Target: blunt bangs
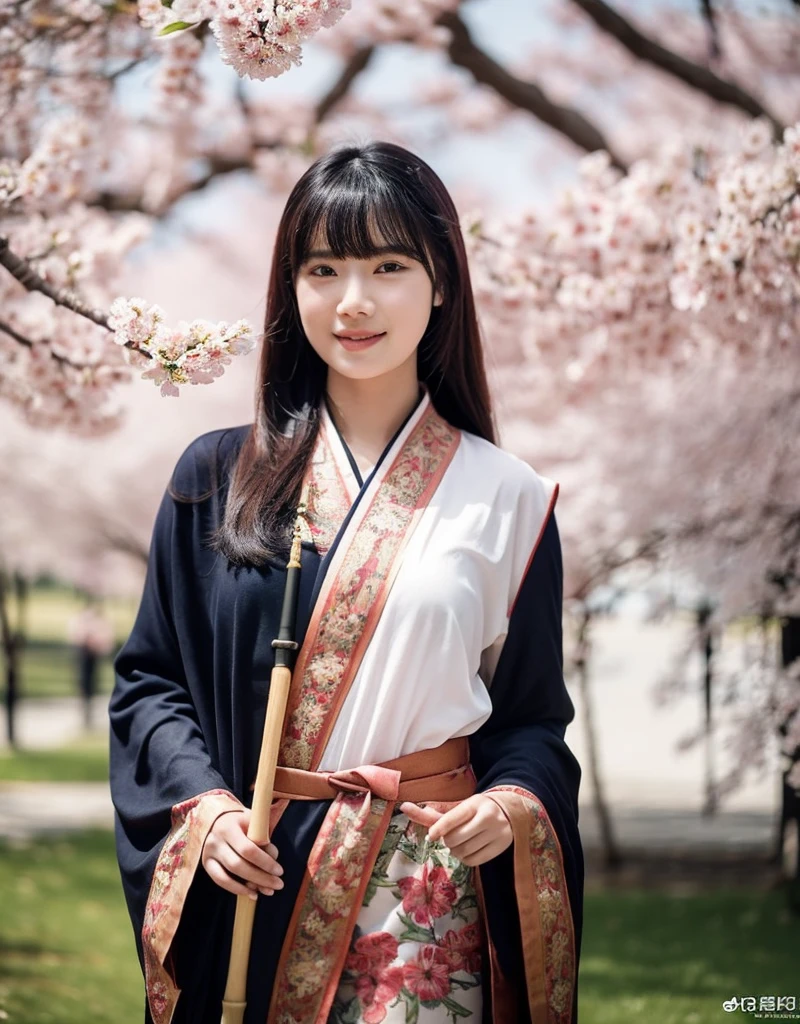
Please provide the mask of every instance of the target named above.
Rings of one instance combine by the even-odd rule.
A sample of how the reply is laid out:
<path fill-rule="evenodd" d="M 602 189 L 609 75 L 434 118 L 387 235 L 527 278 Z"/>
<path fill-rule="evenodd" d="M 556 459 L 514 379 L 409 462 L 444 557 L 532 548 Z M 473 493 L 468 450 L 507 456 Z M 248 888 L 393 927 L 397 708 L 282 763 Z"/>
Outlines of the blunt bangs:
<path fill-rule="evenodd" d="M 434 244 L 429 225 L 421 214 L 414 195 L 408 185 L 387 178 L 384 171 L 380 174 L 364 160 L 352 160 L 327 168 L 328 172 L 321 180 L 315 181 L 300 217 L 299 229 L 293 239 L 290 255 L 291 271 L 293 279 L 313 248 L 328 248 L 336 259 L 371 259 L 386 248 L 422 263 L 432 281 L 437 277 L 425 250 L 426 243 L 431 252 Z"/>

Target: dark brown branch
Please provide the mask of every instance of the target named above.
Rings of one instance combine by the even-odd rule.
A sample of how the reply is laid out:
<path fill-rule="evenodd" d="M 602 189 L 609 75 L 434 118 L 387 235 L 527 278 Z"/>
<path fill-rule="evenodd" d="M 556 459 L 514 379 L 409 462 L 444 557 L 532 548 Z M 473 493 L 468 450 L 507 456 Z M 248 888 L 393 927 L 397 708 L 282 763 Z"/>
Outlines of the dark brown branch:
<path fill-rule="evenodd" d="M 701 12 L 706 25 L 709 43 L 709 54 L 712 59 L 719 59 L 721 55 L 721 49 L 719 39 L 719 32 L 716 17 L 716 12 L 713 5 L 713 0 L 700 0 Z"/>
<path fill-rule="evenodd" d="M 7 323 L 0 320 L 0 330 L 18 343 L 31 349 L 34 347 L 35 343 L 31 340 L 18 332 Z M 58 363 L 79 370 L 91 368 L 88 364 L 77 363 L 49 349 L 49 356 Z"/>
<path fill-rule="evenodd" d="M 571 0 L 585 12 L 600 29 L 613 37 L 635 57 L 660 68 L 691 87 L 717 101 L 737 108 L 754 117 L 764 117 L 772 123 L 775 139 L 781 139 L 785 126 L 757 99 L 734 82 L 721 78 L 708 68 L 698 64 L 670 50 L 644 34 L 603 0 Z"/>
<path fill-rule="evenodd" d="M 446 12 L 437 19 L 437 23 L 447 28 L 451 34 L 449 56 L 453 63 L 468 70 L 479 83 L 489 86 L 510 104 L 529 113 L 566 137 L 586 152 L 604 150 L 608 152 L 614 165 L 623 172 L 627 171 L 627 165 L 613 150 L 601 131 L 578 111 L 573 108 L 558 104 L 551 100 L 537 84 L 515 77 L 474 43 L 465 24 L 456 13 Z"/>
<path fill-rule="evenodd" d="M 326 95 L 322 97 L 315 107 L 315 120 L 317 124 L 321 122 L 349 91 L 353 83 L 360 73 L 366 69 L 374 53 L 375 48 L 371 45 L 357 49 L 350 58 L 337 79 Z"/>
<path fill-rule="evenodd" d="M 27 261 L 17 256 L 10 250 L 8 240 L 0 235 L 0 265 L 6 268 L 16 280 L 20 282 L 28 291 L 37 291 L 45 295 L 58 305 L 66 307 L 110 331 L 107 319 L 104 313 L 87 305 L 74 293 L 69 290 L 55 288 L 38 275 Z"/>
<path fill-rule="evenodd" d="M 207 158 L 208 168 L 204 174 L 182 188 L 169 201 L 169 207 L 186 195 L 203 190 L 215 179 L 240 171 L 253 169 L 258 152 L 276 147 L 274 142 L 256 142 L 247 155 L 236 159 L 214 156 Z M 315 107 L 315 124 L 319 124 L 346 95 L 356 78 L 367 66 L 374 52 L 374 47 L 363 47 L 356 51 L 347 62 L 337 79 Z M 98 195 L 90 204 L 113 212 L 133 212 L 142 210 L 141 196 L 137 194 L 122 194 L 111 192 L 105 192 Z M 237 100 L 245 117 L 249 111 L 244 93 L 240 89 L 237 93 Z"/>
<path fill-rule="evenodd" d="M 55 288 L 38 275 L 28 261 L 15 255 L 9 248 L 8 239 L 0 236 L 0 265 L 6 268 L 13 277 L 29 291 L 37 291 L 45 295 L 58 305 L 65 307 L 111 332 L 106 315 L 102 311 L 88 306 L 71 290 Z M 2 327 L 6 332 L 22 344 L 34 344 L 10 328 Z M 56 361 L 81 369 L 84 367 L 50 351 L 52 356 Z M 128 341 L 125 346 L 152 359 L 152 354 Z"/>

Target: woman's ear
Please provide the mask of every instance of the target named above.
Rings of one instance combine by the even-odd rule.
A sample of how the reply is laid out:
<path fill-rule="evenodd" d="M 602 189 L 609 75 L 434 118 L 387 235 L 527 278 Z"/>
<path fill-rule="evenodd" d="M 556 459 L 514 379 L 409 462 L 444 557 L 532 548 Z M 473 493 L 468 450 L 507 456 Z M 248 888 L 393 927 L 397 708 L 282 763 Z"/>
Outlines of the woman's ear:
<path fill-rule="evenodd" d="M 442 305 L 443 301 L 441 293 L 436 289 L 434 296 L 433 302 L 433 306 L 437 306 Z"/>

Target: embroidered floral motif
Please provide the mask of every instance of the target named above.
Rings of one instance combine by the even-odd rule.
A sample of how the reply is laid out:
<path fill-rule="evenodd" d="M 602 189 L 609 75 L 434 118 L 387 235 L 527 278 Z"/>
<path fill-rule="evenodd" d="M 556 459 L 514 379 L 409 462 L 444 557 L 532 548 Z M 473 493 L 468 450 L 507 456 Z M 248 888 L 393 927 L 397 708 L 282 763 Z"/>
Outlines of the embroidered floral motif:
<path fill-rule="evenodd" d="M 320 829 L 309 858 L 308 871 L 300 890 L 278 968 L 269 1019 L 279 1022 L 316 1021 L 324 992 L 319 980 L 328 977 L 346 947 L 352 927 L 353 907 L 357 905 L 363 879 L 369 876 L 374 856 L 373 842 L 386 820 L 388 802 L 359 793 L 340 793 L 332 803 Z"/>
<path fill-rule="evenodd" d="M 403 896 L 402 904 L 405 912 L 410 915 L 417 924 L 430 926 L 434 918 L 442 916 L 454 902 L 456 891 L 445 869 L 437 866 L 431 869 L 425 864 L 420 878 L 410 877 L 400 879 L 397 884 Z"/>
<path fill-rule="evenodd" d="M 313 541 L 321 556 L 326 554 L 349 510 L 350 500 L 347 491 L 323 430 L 320 431 L 316 448 L 308 477 L 306 491 L 307 511 L 303 525 L 307 524 L 309 530 L 303 529 L 303 539 Z"/>
<path fill-rule="evenodd" d="M 434 1024 L 443 1020 L 480 1022 L 482 1012 L 481 969 L 481 937 L 473 869 L 464 866 L 440 841 L 430 843 L 424 830 L 398 811 L 391 819 L 366 891 L 327 1024 Z M 432 804 L 443 811 L 454 805 Z"/>
<path fill-rule="evenodd" d="M 376 623 L 398 565 L 398 554 L 410 535 L 418 509 L 422 509 L 444 473 L 458 445 L 461 434 L 440 417 L 430 405 L 412 431 L 383 481 L 353 536 L 324 605 L 315 634 L 308 637 L 298 659 L 287 712 L 286 726 L 281 746 L 280 764 L 312 771 L 323 749 L 325 730 L 333 720 L 331 716 L 344 697 L 358 667 L 359 657 Z M 316 502 L 330 488 L 333 456 L 326 447 L 323 461 L 312 461 L 309 482 L 316 489 L 312 500 Z"/>
<path fill-rule="evenodd" d="M 507 794 L 519 800 L 530 818 L 527 842 L 530 855 L 530 874 L 523 878 L 515 877 L 517 894 L 524 885 L 533 888 L 539 913 L 539 923 L 531 922 L 527 924 L 531 934 L 539 934 L 542 946 L 547 1013 L 547 1024 L 567 1024 L 571 1020 L 574 991 L 576 962 L 574 933 L 561 851 L 557 836 L 544 807 L 534 795 L 521 787 L 503 785 L 489 788 L 486 792 L 497 794 L 503 803 L 510 798 L 500 794 Z M 520 840 L 515 826 L 515 844 Z M 521 921 L 522 930 L 526 929 L 526 921 Z M 531 965 L 526 964 L 526 970 L 531 970 Z"/>
<path fill-rule="evenodd" d="M 158 857 L 145 910 L 142 934 L 146 989 L 151 1014 L 155 1024 L 169 1024 L 179 995 L 171 965 L 167 966 L 167 957 L 179 923 L 182 908 L 200 859 L 205 838 L 217 817 L 223 812 L 244 807 L 231 793 L 223 790 L 212 790 L 173 806 L 171 818 L 171 828 Z"/>

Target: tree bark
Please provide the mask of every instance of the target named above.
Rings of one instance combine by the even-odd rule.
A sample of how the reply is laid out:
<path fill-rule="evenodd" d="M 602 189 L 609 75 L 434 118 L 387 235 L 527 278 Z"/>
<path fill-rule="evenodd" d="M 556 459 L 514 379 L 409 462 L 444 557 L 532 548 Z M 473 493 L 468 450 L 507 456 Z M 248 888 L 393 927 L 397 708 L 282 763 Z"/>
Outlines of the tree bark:
<path fill-rule="evenodd" d="M 696 90 L 719 102 L 738 108 L 753 117 L 763 117 L 770 121 L 776 141 L 782 137 L 785 126 L 758 99 L 734 82 L 720 77 L 711 70 L 665 47 L 657 41 L 648 37 L 603 0 L 573 0 L 601 30 L 612 36 L 627 50 L 638 59 L 656 66 Z"/>
<path fill-rule="evenodd" d="M 704 737 L 705 741 L 705 777 L 704 782 L 705 796 L 702 811 L 703 817 L 713 817 L 719 808 L 715 790 L 715 781 L 713 739 L 713 669 L 714 646 L 711 623 L 712 607 L 705 603 L 696 610 L 696 620 L 698 641 L 704 665 L 703 686 Z"/>
<path fill-rule="evenodd" d="M 24 646 L 26 610 L 28 588 L 26 580 L 19 573 L 9 574 L 4 567 L 0 566 L 0 632 L 5 662 L 5 686 L 4 701 L 6 713 L 6 736 L 9 747 L 13 750 L 18 749 L 16 733 L 16 709 L 19 696 L 19 687 L 21 675 L 21 659 Z M 12 624 L 12 599 L 15 605 L 15 624 Z"/>
<path fill-rule="evenodd" d="M 466 25 L 457 14 L 448 12 L 437 18 L 437 24 L 447 27 L 452 37 L 448 52 L 451 62 L 469 71 L 477 82 L 489 86 L 511 105 L 528 112 L 588 152 L 603 150 L 609 153 L 612 163 L 623 172 L 627 172 L 627 166 L 598 128 L 576 109 L 559 104 L 550 99 L 538 84 L 517 78 L 475 44 Z"/>
<path fill-rule="evenodd" d="M 773 861 L 778 865 L 783 864 L 783 873 L 786 880 L 793 887 L 792 901 L 800 911 L 800 855 L 797 848 L 800 835 L 800 793 L 788 783 L 788 775 L 794 765 L 800 761 L 800 746 L 792 750 L 786 750 L 782 770 L 782 801 Z M 781 622 L 781 657 L 782 663 L 785 669 L 800 656 L 800 617 L 790 615 Z M 785 737 L 791 722 L 791 717 L 780 730 Z"/>
<path fill-rule="evenodd" d="M 589 657 L 591 649 L 591 630 L 592 614 L 584 604 L 579 622 L 577 653 L 575 660 L 584 715 L 584 728 L 589 765 L 589 772 L 592 784 L 592 800 L 600 831 L 602 858 L 603 866 L 607 869 L 616 869 L 622 865 L 623 858 L 615 837 L 610 810 L 606 798 L 599 765 L 599 753 L 593 703 L 589 680 Z"/>

